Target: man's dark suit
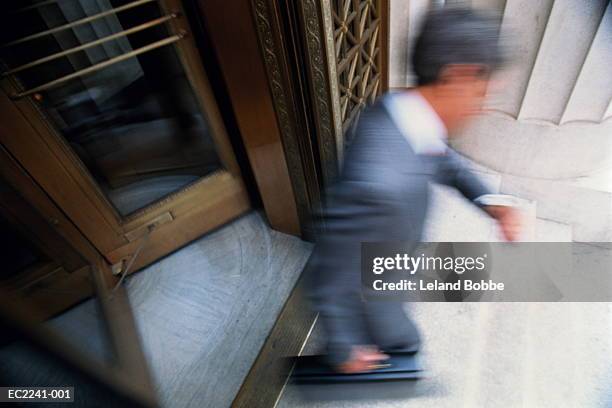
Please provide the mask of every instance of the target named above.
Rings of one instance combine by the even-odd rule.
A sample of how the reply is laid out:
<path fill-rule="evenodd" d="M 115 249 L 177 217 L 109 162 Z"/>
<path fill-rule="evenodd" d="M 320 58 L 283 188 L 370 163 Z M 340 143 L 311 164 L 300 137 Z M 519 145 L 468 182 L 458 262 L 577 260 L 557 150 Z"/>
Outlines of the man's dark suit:
<path fill-rule="evenodd" d="M 342 174 L 338 182 L 327 192 L 325 209 L 321 217 L 323 227 L 308 268 L 312 281 L 311 299 L 324 327 L 328 340 L 328 357 L 331 364 L 339 364 L 347 359 L 352 346 L 376 344 L 381 350 L 402 349 L 417 349 L 420 342 L 417 329 L 403 311 L 401 303 L 382 301 L 364 302 L 361 295 L 360 256 L 360 242 L 402 241 L 417 244 L 421 238 L 429 200 L 428 183 L 434 181 L 454 186 L 471 200 L 489 192 L 478 179 L 462 165 L 452 150 L 442 156 L 416 155 L 409 142 L 395 125 L 380 98 L 376 103 L 363 111 L 350 146 L 346 152 Z"/>

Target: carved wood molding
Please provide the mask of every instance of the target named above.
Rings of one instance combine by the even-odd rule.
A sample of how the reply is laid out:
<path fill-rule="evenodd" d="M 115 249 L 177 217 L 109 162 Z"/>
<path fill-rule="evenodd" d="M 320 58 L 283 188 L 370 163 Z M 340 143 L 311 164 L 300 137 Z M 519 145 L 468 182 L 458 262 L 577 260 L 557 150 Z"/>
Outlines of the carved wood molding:
<path fill-rule="evenodd" d="M 328 186 L 338 177 L 344 147 L 344 134 L 363 106 L 374 99 L 386 86 L 386 52 L 381 45 L 386 44 L 385 25 L 387 0 L 301 0 L 294 2 L 275 0 L 251 0 L 252 16 L 256 26 L 260 51 L 264 61 L 269 86 L 282 139 L 302 225 L 306 223 L 306 215 L 317 210 L 320 199 L 320 188 Z M 341 4 L 359 9 L 358 19 L 350 37 L 360 39 L 353 44 L 345 43 L 347 35 L 339 26 L 346 19 Z M 345 87 L 346 79 L 352 84 Z"/>
<path fill-rule="evenodd" d="M 326 33 L 323 18 L 325 14 L 323 10 L 326 6 L 329 11 L 329 3 L 319 0 L 301 0 L 298 5 L 302 22 L 303 36 L 306 46 L 306 68 L 309 74 L 311 93 L 315 115 L 314 119 L 317 131 L 317 138 L 325 186 L 331 184 L 338 174 L 339 162 L 338 146 L 342 146 L 342 140 L 341 125 L 338 121 L 338 114 L 334 115 L 334 101 L 332 89 L 338 81 L 328 67 L 335 62 L 328 57 L 328 42 L 333 39 Z"/>
<path fill-rule="evenodd" d="M 331 96 L 331 106 L 333 114 L 333 122 L 336 139 L 336 149 L 338 156 L 339 165 L 342 163 L 344 147 L 342 119 L 340 101 L 340 95 L 337 68 L 337 62 L 335 58 L 327 58 L 329 74 L 329 84 Z M 333 35 L 334 28 L 332 16 L 333 12 L 330 0 L 322 0 L 322 20 L 325 37 L 326 51 L 327 55 L 331 56 L 335 54 L 335 49 Z"/>
<path fill-rule="evenodd" d="M 304 158 L 309 156 L 307 144 L 309 140 L 303 140 L 297 125 L 297 117 L 288 73 L 287 60 L 282 44 L 280 36 L 281 29 L 274 0 L 252 0 L 253 16 L 257 30 L 259 44 L 264 61 L 271 93 L 279 127 L 281 131 L 283 144 L 294 192 L 303 234 L 308 235 L 307 231 L 310 214 L 318 204 L 319 194 L 319 187 L 313 167 L 313 163 L 304 163 Z"/>

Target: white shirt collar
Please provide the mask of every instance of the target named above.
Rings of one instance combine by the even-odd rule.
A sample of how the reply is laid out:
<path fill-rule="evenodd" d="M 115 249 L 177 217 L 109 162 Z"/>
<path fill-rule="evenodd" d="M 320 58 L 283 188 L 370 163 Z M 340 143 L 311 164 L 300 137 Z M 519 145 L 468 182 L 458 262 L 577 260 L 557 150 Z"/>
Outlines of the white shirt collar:
<path fill-rule="evenodd" d="M 446 153 L 447 145 L 447 130 L 442 121 L 435 111 L 423 96 L 415 90 L 390 93 L 383 98 L 384 105 L 396 126 L 408 141 L 416 154 L 427 155 L 438 155 Z"/>

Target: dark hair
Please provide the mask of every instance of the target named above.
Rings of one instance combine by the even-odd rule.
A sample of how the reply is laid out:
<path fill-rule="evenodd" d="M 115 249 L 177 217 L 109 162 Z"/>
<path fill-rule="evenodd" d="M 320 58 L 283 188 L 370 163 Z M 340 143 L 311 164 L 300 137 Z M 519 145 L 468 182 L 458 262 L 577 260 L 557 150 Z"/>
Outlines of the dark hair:
<path fill-rule="evenodd" d="M 443 67 L 450 64 L 468 63 L 486 65 L 488 72 L 496 69 L 503 63 L 504 59 L 499 41 L 499 35 L 500 17 L 468 8 L 450 7 L 437 9 L 431 10 L 427 16 L 415 44 L 412 56 L 412 64 L 419 85 L 425 85 L 436 81 Z"/>

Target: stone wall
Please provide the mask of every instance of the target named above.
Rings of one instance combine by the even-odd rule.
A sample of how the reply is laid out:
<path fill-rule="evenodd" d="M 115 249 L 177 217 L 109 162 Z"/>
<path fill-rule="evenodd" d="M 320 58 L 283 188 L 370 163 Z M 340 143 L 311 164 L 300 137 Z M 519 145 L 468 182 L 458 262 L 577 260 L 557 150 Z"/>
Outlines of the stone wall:
<path fill-rule="evenodd" d="M 498 12 L 502 20 L 501 30 L 510 39 L 513 62 L 499 74 L 507 84 L 503 91 L 489 97 L 483 115 L 463 131 L 461 137 L 453 139 L 453 146 L 476 164 L 500 176 L 500 192 L 516 195 L 537 202 L 537 215 L 540 219 L 563 223 L 570 226 L 575 241 L 612 241 L 612 6 L 608 0 L 474 0 L 462 2 L 475 7 L 489 8 Z M 420 0 L 391 0 L 390 61 L 390 87 L 413 86 L 413 78 L 409 63 L 410 49 L 428 6 L 451 2 Z"/>
<path fill-rule="evenodd" d="M 555 179 L 579 177 L 609 168 L 612 164 L 612 82 L 610 72 L 612 65 L 612 7 L 607 0 L 506 0 L 481 0 L 469 2 L 474 6 L 494 9 L 503 14 L 502 32 L 512 33 L 512 52 L 516 59 L 502 74 L 508 85 L 502 94 L 490 99 L 485 116 L 465 131 L 464 137 L 456 140 L 456 148 L 476 161 L 501 172 L 521 176 Z M 423 0 L 391 0 L 390 79 L 392 87 L 411 86 L 412 80 L 409 64 L 410 44 L 418 30 L 423 14 L 431 4 L 442 3 Z"/>

